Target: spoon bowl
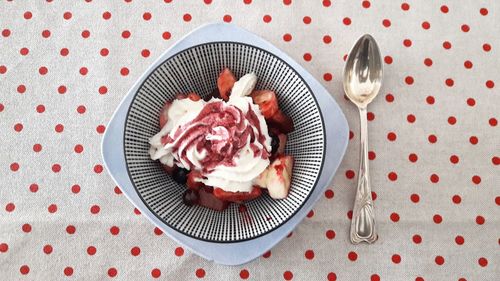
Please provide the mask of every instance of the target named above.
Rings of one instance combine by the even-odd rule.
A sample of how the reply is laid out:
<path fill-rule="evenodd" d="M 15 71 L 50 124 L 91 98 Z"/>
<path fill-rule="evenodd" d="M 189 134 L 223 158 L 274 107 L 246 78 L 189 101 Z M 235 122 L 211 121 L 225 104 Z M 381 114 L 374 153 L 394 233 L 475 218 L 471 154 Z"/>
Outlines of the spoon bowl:
<path fill-rule="evenodd" d="M 349 99 L 359 107 L 366 107 L 377 95 L 380 89 L 383 75 L 382 61 L 379 48 L 372 35 L 366 34 L 359 39 L 353 47 L 350 53 L 344 69 L 343 83 L 345 92 Z"/>

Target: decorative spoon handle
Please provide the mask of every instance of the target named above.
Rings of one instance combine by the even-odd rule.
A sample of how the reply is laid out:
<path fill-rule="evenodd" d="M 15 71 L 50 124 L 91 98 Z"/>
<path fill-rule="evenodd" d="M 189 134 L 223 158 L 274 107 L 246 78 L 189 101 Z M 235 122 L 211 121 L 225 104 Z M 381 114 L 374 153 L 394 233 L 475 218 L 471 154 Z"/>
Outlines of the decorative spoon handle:
<path fill-rule="evenodd" d="M 360 119 L 361 126 L 360 135 L 361 142 L 360 163 L 358 182 L 351 224 L 350 235 L 351 242 L 354 244 L 358 244 L 362 242 L 372 243 L 376 241 L 378 237 L 375 226 L 375 218 L 370 183 L 368 159 L 368 145 L 367 122 L 367 111 L 366 107 L 359 107 Z"/>

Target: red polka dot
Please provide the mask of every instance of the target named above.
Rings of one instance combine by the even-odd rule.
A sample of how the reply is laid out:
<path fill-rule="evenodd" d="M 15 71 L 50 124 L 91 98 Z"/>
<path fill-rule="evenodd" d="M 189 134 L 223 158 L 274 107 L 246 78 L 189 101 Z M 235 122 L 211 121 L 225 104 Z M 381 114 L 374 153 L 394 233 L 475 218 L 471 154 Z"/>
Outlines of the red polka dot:
<path fill-rule="evenodd" d="M 43 113 L 45 110 L 45 106 L 43 105 L 39 105 L 36 107 L 36 111 L 39 113 Z"/>
<path fill-rule="evenodd" d="M 489 122 L 490 126 L 494 127 L 497 126 L 498 122 L 496 118 L 490 118 L 488 122 Z"/>
<path fill-rule="evenodd" d="M 71 188 L 72 193 L 77 194 L 80 192 L 81 188 L 79 185 L 73 185 Z"/>
<path fill-rule="evenodd" d="M 39 68 L 39 74 L 44 75 L 45 75 L 49 72 L 48 71 L 47 67 L 43 66 Z"/>
<path fill-rule="evenodd" d="M 420 200 L 420 196 L 417 194 L 413 194 L 410 196 L 410 200 L 414 203 L 418 203 Z"/>
<path fill-rule="evenodd" d="M 375 118 L 375 114 L 372 112 L 368 112 L 367 115 L 367 120 L 369 121 L 373 121 Z"/>
<path fill-rule="evenodd" d="M 335 238 L 336 234 L 334 230 L 327 230 L 325 234 L 325 235 L 327 238 L 327 239 L 331 240 Z"/>
<path fill-rule="evenodd" d="M 396 173 L 394 172 L 390 172 L 388 175 L 389 180 L 394 181 L 396 181 L 398 177 Z"/>
<path fill-rule="evenodd" d="M 441 12 L 444 13 L 448 13 L 449 9 L 446 5 L 442 5 L 440 8 Z"/>
<path fill-rule="evenodd" d="M 368 159 L 371 160 L 375 160 L 376 158 L 376 153 L 373 151 L 368 151 Z"/>
<path fill-rule="evenodd" d="M 323 0 L 322 4 L 323 4 L 324 7 L 330 7 L 331 5 L 331 1 L 329 0 Z M 287 1 L 291 3 L 291 0 Z M 284 1 L 285 3 L 285 0 Z"/>
<path fill-rule="evenodd" d="M 122 192 L 121 189 L 117 186 L 115 186 L 114 190 L 115 194 L 119 195 L 123 193 Z"/>
<path fill-rule="evenodd" d="M 303 56 L 303 59 L 306 61 L 311 61 L 312 57 L 313 56 L 309 53 L 305 53 Z"/>
<path fill-rule="evenodd" d="M 109 54 L 109 50 L 106 48 L 102 48 L 100 51 L 100 55 L 104 57 L 105 57 Z"/>
<path fill-rule="evenodd" d="M 129 73 L 129 69 L 125 67 L 123 67 L 122 69 L 121 67 L 120 74 L 123 76 L 127 76 Z"/>
<path fill-rule="evenodd" d="M 23 275 L 27 275 L 30 271 L 30 270 L 29 266 L 25 265 L 24 265 L 20 267 L 20 273 Z"/>
<path fill-rule="evenodd" d="M 200 268 L 198 268 L 195 272 L 196 277 L 201 278 L 203 278 L 204 277 L 206 273 L 204 269 Z"/>
<path fill-rule="evenodd" d="M 105 86 L 100 86 L 98 90 L 99 94 L 103 95 L 107 93 L 108 91 L 107 87 Z"/>
<path fill-rule="evenodd" d="M 131 251 L 131 255 L 136 256 L 140 255 L 141 249 L 138 247 L 136 246 L 132 248 Z"/>
<path fill-rule="evenodd" d="M 390 56 L 385 56 L 384 58 L 384 62 L 387 64 L 392 64 L 393 60 L 394 59 Z"/>
<path fill-rule="evenodd" d="M 488 260 L 486 258 L 482 257 L 478 259 L 478 264 L 482 267 L 486 267 L 488 263 Z"/>
<path fill-rule="evenodd" d="M 8 244 L 4 243 L 0 243 L 0 251 L 1 253 L 5 253 L 7 252 L 9 247 L 8 248 Z"/>
<path fill-rule="evenodd" d="M 477 185 L 481 183 L 481 177 L 476 175 L 475 174 L 472 178 L 472 182 Z"/>
<path fill-rule="evenodd" d="M 169 40 L 171 37 L 171 33 L 167 31 L 162 33 L 162 38 L 165 40 Z"/>
<path fill-rule="evenodd" d="M 467 60 L 464 62 L 464 67 L 467 69 L 471 69 L 473 67 L 473 63 L 471 61 Z"/>
<path fill-rule="evenodd" d="M 17 132 L 21 132 L 23 129 L 23 125 L 20 123 L 18 123 L 14 125 L 14 130 Z"/>
<path fill-rule="evenodd" d="M 373 191 L 371 192 L 372 200 L 375 201 L 376 201 L 377 197 L 377 193 Z"/>
<path fill-rule="evenodd" d="M 60 51 L 60 55 L 63 56 L 67 56 L 69 53 L 69 49 L 65 48 L 62 48 Z"/>
<path fill-rule="evenodd" d="M 6 211 L 9 212 L 10 212 L 14 211 L 15 207 L 15 204 L 11 203 L 8 203 L 5 208 Z"/>
<path fill-rule="evenodd" d="M 330 281 L 335 281 L 337 280 L 337 276 L 336 273 L 332 272 L 329 272 L 327 276 L 327 280 Z"/>
<path fill-rule="evenodd" d="M 396 264 L 399 264 L 401 261 L 401 256 L 397 254 L 394 254 L 391 258 L 392 262 Z"/>
<path fill-rule="evenodd" d="M 420 244 L 422 241 L 422 237 L 420 235 L 416 234 L 412 237 L 413 242 L 416 244 Z"/>
<path fill-rule="evenodd" d="M 113 267 L 111 268 L 109 268 L 107 273 L 109 277 L 115 277 L 118 273 L 117 269 Z"/>
<path fill-rule="evenodd" d="M 483 47 L 482 45 L 484 51 L 487 52 L 489 52 L 491 49 L 491 45 L 487 43 L 485 43 L 484 45 L 483 43 Z"/>
<path fill-rule="evenodd" d="M 371 3 L 369 1 L 365 0 L 366 1 L 362 1 L 362 7 L 366 9 L 370 7 L 371 5 Z"/>
<path fill-rule="evenodd" d="M 464 237 L 463 237 L 459 235 L 455 237 L 455 241 L 457 245 L 463 245 L 464 243 Z"/>
<path fill-rule="evenodd" d="M 430 23 L 426 21 L 425 21 L 423 22 L 422 23 L 422 28 L 426 30 L 430 29 Z"/>
<path fill-rule="evenodd" d="M 380 281 L 380 276 L 376 274 L 372 274 L 370 277 L 370 281 Z"/>
<path fill-rule="evenodd" d="M 412 85 L 414 82 L 414 78 L 411 76 L 407 76 L 405 79 L 405 83 L 409 85 Z"/>
<path fill-rule="evenodd" d="M 90 31 L 88 30 L 83 30 L 81 34 L 82 37 L 86 39 L 86 38 L 90 37 Z"/>
<path fill-rule="evenodd" d="M 305 258 L 309 260 L 315 259 L 314 258 L 315 254 L 313 250 L 307 250 L 304 255 L 305 255 Z"/>
<path fill-rule="evenodd" d="M 90 212 L 93 214 L 98 214 L 100 211 L 100 207 L 97 205 L 93 205 L 92 207 L 91 205 Z"/>
<path fill-rule="evenodd" d="M 36 193 L 38 191 L 39 187 L 37 184 L 31 184 L 29 188 L 31 192 Z"/>
<path fill-rule="evenodd" d="M 391 21 L 389 19 L 385 19 L 382 21 L 382 25 L 387 28 L 391 26 Z"/>
<path fill-rule="evenodd" d="M 326 73 L 323 75 L 323 79 L 326 81 L 330 81 L 334 78 L 333 77 L 331 73 Z"/>
<path fill-rule="evenodd" d="M 10 170 L 14 172 L 18 171 L 20 167 L 21 166 L 17 163 L 15 162 L 10 165 Z"/>
<path fill-rule="evenodd" d="M 29 51 L 29 49 L 24 47 L 20 49 L 20 54 L 24 56 L 28 55 Z"/>
<path fill-rule="evenodd" d="M 2 29 L 2 36 L 5 37 L 9 37 L 11 33 L 12 32 L 8 29 L 4 29 L 3 31 Z"/>
<path fill-rule="evenodd" d="M 161 275 L 161 270 L 157 268 L 154 268 L 151 272 L 151 276 L 154 278 L 159 278 Z"/>
<path fill-rule="evenodd" d="M 347 213 L 347 216 L 349 220 L 352 220 L 353 211 L 351 210 L 350 209 Z"/>
<path fill-rule="evenodd" d="M 425 58 L 424 60 L 424 64 L 429 67 L 432 66 L 433 62 L 432 59 L 428 58 Z"/>
<path fill-rule="evenodd" d="M 77 112 L 80 114 L 84 114 L 86 111 L 86 107 L 82 105 L 81 105 L 77 107 Z"/>
<path fill-rule="evenodd" d="M 292 40 L 292 35 L 288 33 L 287 33 L 283 35 L 283 40 L 286 42 L 288 42 Z"/>
<path fill-rule="evenodd" d="M 48 211 L 49 213 L 53 213 L 57 212 L 57 206 L 56 204 L 52 204 L 48 206 Z"/>
<path fill-rule="evenodd" d="M 113 235 L 118 235 L 120 231 L 119 227 L 115 226 L 112 226 L 110 229 L 110 233 Z"/>
<path fill-rule="evenodd" d="M 226 14 L 226 15 L 223 16 L 223 21 L 228 23 L 232 21 L 232 19 L 231 15 Z"/>
<path fill-rule="evenodd" d="M 27 233 L 31 232 L 32 228 L 30 224 L 23 224 L 22 229 L 23 232 Z"/>
<path fill-rule="evenodd" d="M 411 47 L 412 43 L 413 42 L 409 39 L 405 39 L 403 42 L 403 45 L 406 47 Z"/>
<path fill-rule="evenodd" d="M 431 143 L 436 143 L 437 141 L 437 136 L 436 136 L 432 134 L 428 136 L 428 141 Z"/>
<path fill-rule="evenodd" d="M 284 279 L 287 280 L 292 280 L 293 278 L 293 273 L 290 271 L 285 271 L 283 274 Z"/>
<path fill-rule="evenodd" d="M 103 166 L 98 164 L 94 166 L 94 172 L 99 174 L 100 173 L 103 171 Z"/>
<path fill-rule="evenodd" d="M 122 33 L 122 38 L 127 39 L 131 36 L 131 32 L 128 30 L 124 30 Z"/>
<path fill-rule="evenodd" d="M 435 103 L 435 98 L 432 96 L 427 96 L 426 101 L 427 103 L 431 105 Z"/>
<path fill-rule="evenodd" d="M 453 203 L 458 204 L 462 203 L 461 202 L 461 197 L 458 195 L 454 195 L 452 198 Z"/>
<path fill-rule="evenodd" d="M 50 37 L 51 33 L 49 30 L 43 30 L 42 33 L 42 37 L 46 38 Z"/>
<path fill-rule="evenodd" d="M 440 224 L 442 221 L 443 220 L 441 215 L 437 214 L 433 216 L 433 220 L 436 224 Z"/>
<path fill-rule="evenodd" d="M 23 17 L 27 20 L 28 20 L 32 18 L 32 13 L 29 11 L 28 11 L 24 13 Z"/>
<path fill-rule="evenodd" d="M 484 16 L 488 15 L 488 9 L 485 8 L 481 8 L 480 10 L 480 14 Z"/>
<path fill-rule="evenodd" d="M 492 80 L 488 80 L 488 82 L 487 80 L 485 84 L 486 86 L 486 87 L 491 89 L 494 88 L 494 82 Z"/>
<path fill-rule="evenodd" d="M 448 87 L 452 87 L 454 84 L 454 80 L 450 78 L 446 79 L 445 83 Z"/>
<path fill-rule="evenodd" d="M 386 95 L 385 98 L 387 102 L 392 103 L 394 101 L 394 97 L 393 95 L 389 93 L 389 94 Z"/>
<path fill-rule="evenodd" d="M 492 163 L 495 165 L 500 165 L 500 157 L 494 156 L 492 159 Z"/>
<path fill-rule="evenodd" d="M 265 15 L 263 16 L 263 20 L 266 24 L 267 23 L 271 22 L 272 18 L 270 15 Z"/>
<path fill-rule="evenodd" d="M 96 254 L 96 248 L 93 246 L 89 246 L 87 249 L 87 254 L 91 256 L 95 254 Z"/>
<path fill-rule="evenodd" d="M 476 217 L 476 223 L 479 225 L 483 225 L 485 222 L 485 218 L 482 216 L 480 215 Z"/>
<path fill-rule="evenodd" d="M 457 155 L 454 155 L 450 156 L 450 162 L 453 164 L 457 164 L 459 161 L 459 157 Z"/>
<path fill-rule="evenodd" d="M 65 94 L 67 90 L 66 86 L 62 85 L 58 87 L 58 93 L 61 94 Z"/>
<path fill-rule="evenodd" d="M 445 260 L 444 257 L 440 256 L 436 256 L 435 258 L 435 262 L 437 265 L 441 265 L 444 264 Z"/>
<path fill-rule="evenodd" d="M 397 137 L 397 135 L 393 132 L 391 132 L 387 134 L 387 139 L 390 141 L 395 141 Z"/>
<path fill-rule="evenodd" d="M 417 162 L 418 158 L 418 157 L 415 153 L 411 153 L 408 157 L 410 162 L 414 162 L 413 163 Z"/>
<path fill-rule="evenodd" d="M 476 136 L 472 136 L 469 138 L 469 142 L 474 145 L 476 145 L 478 142 L 478 138 Z"/>
<path fill-rule="evenodd" d="M 174 252 L 175 255 L 179 257 L 182 256 L 183 256 L 184 252 L 184 249 L 181 247 L 177 247 Z"/>
<path fill-rule="evenodd" d="M 354 178 L 355 174 L 356 173 L 352 170 L 347 170 L 345 174 L 348 179 L 350 179 Z"/>
<path fill-rule="evenodd" d="M 302 18 L 304 19 L 303 20 L 304 24 L 310 24 L 312 20 L 311 17 L 307 16 L 306 16 Z"/>
<path fill-rule="evenodd" d="M 268 251 L 264 253 L 262 257 L 264 258 L 268 258 L 271 257 L 271 251 Z"/>
<path fill-rule="evenodd" d="M 334 196 L 334 194 L 333 190 L 329 189 L 328 188 L 325 192 L 325 197 L 329 199 L 332 199 Z"/>
<path fill-rule="evenodd" d="M 470 27 L 466 24 L 464 24 L 461 26 L 461 30 L 464 32 L 469 32 L 470 31 Z"/>
<path fill-rule="evenodd" d="M 348 259 L 351 261 L 356 261 L 358 257 L 357 253 L 352 251 L 348 253 Z"/>
<path fill-rule="evenodd" d="M 345 17 L 343 20 L 343 24 L 348 26 L 349 25 L 351 24 L 351 19 L 349 17 Z"/>
<path fill-rule="evenodd" d="M 71 235 L 75 233 L 76 231 L 76 227 L 72 225 L 68 225 L 66 228 L 66 232 Z"/>
<path fill-rule="evenodd" d="M 82 76 L 83 74 L 83 76 L 87 74 L 88 72 L 88 68 L 86 67 L 81 67 L 79 71 Z"/>
<path fill-rule="evenodd" d="M 63 18 L 67 20 L 71 19 L 72 15 L 72 13 L 70 12 L 66 12 L 63 14 Z"/>
<path fill-rule="evenodd" d="M 66 267 L 64 270 L 64 274 L 67 276 L 72 276 L 73 272 L 73 268 L 71 267 Z"/>
<path fill-rule="evenodd" d="M 252 3 L 252 0 L 243 0 L 244 4 L 248 5 Z"/>
<path fill-rule="evenodd" d="M 432 174 L 430 177 L 430 181 L 433 183 L 438 183 L 439 181 L 439 176 L 436 174 Z"/>
<path fill-rule="evenodd" d="M 81 144 L 77 144 L 76 146 L 75 144 L 74 151 L 77 153 L 82 153 L 84 148 L 83 147 Z"/>
<path fill-rule="evenodd" d="M 354 135 L 355 134 L 351 131 L 349 131 L 349 138 L 350 140 L 353 139 Z"/>
<path fill-rule="evenodd" d="M 139 209 L 135 208 L 134 209 L 134 213 L 137 215 L 141 215 L 141 213 Z"/>
<path fill-rule="evenodd" d="M 108 20 L 110 19 L 112 15 L 111 14 L 111 13 L 107 11 L 102 14 L 103 19 Z"/>
<path fill-rule="evenodd" d="M 21 94 L 25 93 L 26 89 L 25 85 L 19 85 L 17 88 L 17 92 Z"/>
<path fill-rule="evenodd" d="M 391 221 L 396 222 L 397 222 L 401 219 L 400 218 L 399 214 L 395 213 L 392 213 L 390 216 Z"/>
<path fill-rule="evenodd" d="M 7 71 L 7 67 L 4 65 L 0 65 L 0 74 L 5 74 Z"/>
<path fill-rule="evenodd" d="M 452 45 L 449 41 L 445 41 L 444 43 L 443 41 L 443 48 L 446 49 L 451 49 Z"/>
<path fill-rule="evenodd" d="M 187 22 L 191 21 L 192 17 L 189 13 L 183 15 L 183 19 L 186 23 Z"/>
<path fill-rule="evenodd" d="M 447 122 L 451 125 L 455 125 L 457 121 L 455 117 L 454 116 L 450 116 L 447 121 L 449 121 Z"/>
<path fill-rule="evenodd" d="M 149 12 L 145 12 L 143 15 L 143 19 L 146 21 L 148 21 L 152 18 L 152 14 Z"/>
<path fill-rule="evenodd" d="M 61 165 L 59 164 L 53 164 L 52 166 L 52 170 L 55 174 L 56 173 L 60 172 L 61 168 Z"/>

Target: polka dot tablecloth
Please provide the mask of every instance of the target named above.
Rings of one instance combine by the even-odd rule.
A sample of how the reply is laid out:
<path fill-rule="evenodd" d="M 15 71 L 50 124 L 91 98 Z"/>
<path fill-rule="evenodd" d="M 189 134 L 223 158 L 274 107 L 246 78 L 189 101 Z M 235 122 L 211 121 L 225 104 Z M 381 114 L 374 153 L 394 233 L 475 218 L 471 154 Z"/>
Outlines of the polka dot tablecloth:
<path fill-rule="evenodd" d="M 500 108 L 499 36 L 500 6 L 497 1 L 356 1 L 254 0 L 76 1 L 13 1 L 0 2 L 0 132 L 0 280 L 152 280 L 417 280 L 500 280 L 500 135 L 498 123 Z M 221 266 L 198 257 L 171 240 L 134 209 L 104 169 L 100 152 L 100 143 L 111 115 L 127 91 L 146 68 L 165 50 L 189 31 L 205 23 L 215 21 L 231 22 L 262 36 L 289 54 L 315 76 L 330 91 L 345 113 L 351 129 L 350 140 L 344 161 L 323 197 L 299 226 L 274 248 L 251 263 L 233 267 Z M 345 56 L 356 39 L 364 33 L 371 33 L 378 41 L 384 57 L 385 81 L 379 96 L 369 107 L 370 160 L 373 189 L 380 239 L 373 245 L 351 245 L 348 236 L 357 176 L 359 145 L 358 111 L 344 96 L 341 83 Z"/>

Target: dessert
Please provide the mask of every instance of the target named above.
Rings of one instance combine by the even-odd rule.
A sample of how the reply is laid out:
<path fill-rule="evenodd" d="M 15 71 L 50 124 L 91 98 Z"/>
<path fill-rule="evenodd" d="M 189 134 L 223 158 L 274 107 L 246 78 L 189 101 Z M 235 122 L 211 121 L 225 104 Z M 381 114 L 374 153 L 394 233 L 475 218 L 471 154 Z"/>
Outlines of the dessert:
<path fill-rule="evenodd" d="M 203 99 L 195 93 L 178 94 L 175 99 L 166 103 L 160 111 L 159 118 L 160 131 L 149 140 L 150 146 L 149 152 L 151 159 L 160 161 L 165 171 L 178 183 L 187 185 L 187 189 L 183 196 L 183 202 L 187 205 L 197 204 L 220 211 L 224 210 L 230 202 L 240 203 L 257 198 L 267 191 L 272 198 L 281 199 L 287 197 L 292 175 L 293 157 L 284 153 L 288 133 L 293 131 L 293 120 L 280 110 L 276 94 L 270 90 L 254 90 L 258 77 L 253 73 L 246 74 L 237 80 L 231 71 L 226 68 L 218 75 L 217 87 L 209 97 Z"/>

